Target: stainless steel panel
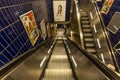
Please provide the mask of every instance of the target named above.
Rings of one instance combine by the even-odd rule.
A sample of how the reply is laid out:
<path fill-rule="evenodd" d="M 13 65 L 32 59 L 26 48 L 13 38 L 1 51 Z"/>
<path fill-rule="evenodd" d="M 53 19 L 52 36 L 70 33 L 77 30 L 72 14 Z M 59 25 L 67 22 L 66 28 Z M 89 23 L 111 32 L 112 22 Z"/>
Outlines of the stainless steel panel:
<path fill-rule="evenodd" d="M 75 46 L 70 43 L 68 43 L 69 45 L 70 51 L 71 49 L 70 59 L 72 63 L 73 67 L 78 78 L 78 80 L 110 80 L 95 66 L 85 55 L 84 57 L 84 53 L 83 55 L 80 50 L 79 51 L 76 47 L 72 47 Z M 75 64 L 72 58 L 73 56 L 75 61 L 77 65 L 75 68 Z"/>
<path fill-rule="evenodd" d="M 30 56 L 15 68 L 13 69 L 15 70 L 13 70 L 3 77 L 1 80 L 39 80 L 39 78 L 42 72 L 43 68 L 44 67 L 49 55 L 47 55 L 47 51 L 45 50 L 48 50 L 50 46 L 51 45 L 48 46 L 44 45 L 40 47 L 38 48 L 40 49 L 38 49 L 34 52 L 35 53 Z M 42 67 L 40 69 L 40 64 L 43 59 L 46 55 L 46 60 Z M 47 43 L 50 44 L 50 43 L 51 42 Z"/>

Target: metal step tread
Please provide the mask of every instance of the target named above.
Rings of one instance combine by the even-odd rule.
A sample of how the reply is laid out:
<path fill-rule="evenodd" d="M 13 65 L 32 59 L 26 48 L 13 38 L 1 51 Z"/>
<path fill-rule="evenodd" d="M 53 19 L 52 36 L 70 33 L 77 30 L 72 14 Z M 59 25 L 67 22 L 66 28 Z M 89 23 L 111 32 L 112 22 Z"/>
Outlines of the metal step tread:
<path fill-rule="evenodd" d="M 63 62 L 65 61 L 61 62 L 50 62 L 48 65 L 48 69 L 66 69 L 70 68 L 70 64 L 67 62 Z"/>
<path fill-rule="evenodd" d="M 55 60 L 53 59 L 48 62 L 50 63 L 57 63 L 68 62 L 69 60 L 68 59 L 64 59 L 58 60 L 60 59 Z"/>
<path fill-rule="evenodd" d="M 86 33 L 82 34 L 86 37 L 92 37 L 92 34 Z"/>
<path fill-rule="evenodd" d="M 93 38 L 85 38 L 85 41 L 88 42 L 93 42 L 94 41 Z"/>
<path fill-rule="evenodd" d="M 52 77 L 54 78 L 44 78 L 41 80 L 76 80 L 73 78 L 56 78 Z"/>
<path fill-rule="evenodd" d="M 89 18 L 87 17 L 81 17 L 81 20 L 89 20 Z"/>
<path fill-rule="evenodd" d="M 86 23 L 87 24 L 91 22 L 88 21 L 81 21 L 83 25 L 84 24 Z"/>
<path fill-rule="evenodd" d="M 62 45 L 63 41 L 64 40 L 57 40 L 56 44 L 57 43 L 61 43 Z"/>
<path fill-rule="evenodd" d="M 91 53 L 96 53 L 96 50 L 93 48 L 86 48 L 87 51 Z"/>
<path fill-rule="evenodd" d="M 73 77 L 72 72 L 72 70 L 70 69 L 46 69 L 44 79 L 46 77 L 47 78 L 51 77 L 58 78 L 70 78 L 71 77 L 72 78 Z"/>
<path fill-rule="evenodd" d="M 51 57 L 51 59 L 68 59 L 68 56 L 66 54 L 62 55 L 58 55 L 60 54 L 56 55 L 52 54 Z"/>
<path fill-rule="evenodd" d="M 85 43 L 85 46 L 88 47 L 95 47 L 94 43 Z"/>
<path fill-rule="evenodd" d="M 85 28 L 83 29 L 88 28 L 89 30 L 90 26 L 91 25 L 82 25 L 82 28 Z"/>
<path fill-rule="evenodd" d="M 84 32 L 92 32 L 92 30 L 90 29 L 83 29 Z"/>
<path fill-rule="evenodd" d="M 60 51 L 57 50 L 53 51 L 53 54 L 56 55 L 58 54 L 59 55 L 65 55 L 67 53 L 64 51 Z"/>
<path fill-rule="evenodd" d="M 88 17 L 88 14 L 81 14 L 81 17 Z"/>

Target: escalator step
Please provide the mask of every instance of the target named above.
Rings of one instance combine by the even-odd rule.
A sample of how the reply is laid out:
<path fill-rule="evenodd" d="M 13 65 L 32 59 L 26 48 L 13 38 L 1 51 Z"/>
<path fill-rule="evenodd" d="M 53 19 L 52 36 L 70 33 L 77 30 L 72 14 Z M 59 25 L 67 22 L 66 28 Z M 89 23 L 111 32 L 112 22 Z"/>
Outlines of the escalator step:
<path fill-rule="evenodd" d="M 44 78 L 41 80 L 74 80 L 76 79 L 70 78 Z"/>
<path fill-rule="evenodd" d="M 53 53 L 57 54 L 54 52 L 62 53 L 60 52 L 64 52 L 66 55 L 65 50 L 66 49 L 61 48 L 57 49 L 56 47 L 53 51 Z"/>
<path fill-rule="evenodd" d="M 96 46 L 92 43 L 85 43 L 85 46 L 88 47 L 94 47 Z"/>
<path fill-rule="evenodd" d="M 86 50 L 91 53 L 96 53 L 96 50 L 93 48 L 87 48 Z"/>
<path fill-rule="evenodd" d="M 81 11 L 81 14 L 89 14 L 87 12 Z"/>
<path fill-rule="evenodd" d="M 83 28 L 88 28 L 89 30 L 90 26 L 91 25 L 82 25 Z"/>
<path fill-rule="evenodd" d="M 48 69 L 69 69 L 70 67 L 69 63 L 67 62 L 63 62 L 65 61 L 61 62 L 50 62 L 48 65 Z"/>
<path fill-rule="evenodd" d="M 81 17 L 88 17 L 88 14 L 81 14 Z"/>
<path fill-rule="evenodd" d="M 85 38 L 85 41 L 88 42 L 93 42 L 94 41 L 93 38 Z"/>
<path fill-rule="evenodd" d="M 68 62 L 68 59 L 52 59 L 51 58 L 50 63 L 53 62 L 59 62 L 57 63 L 62 62 L 64 62 L 62 63 L 67 62 Z"/>
<path fill-rule="evenodd" d="M 89 18 L 87 17 L 81 17 L 81 20 L 87 20 L 88 22 Z"/>
<path fill-rule="evenodd" d="M 82 24 L 89 24 L 91 22 L 87 21 L 82 21 Z"/>
<path fill-rule="evenodd" d="M 72 70 L 70 69 L 46 69 L 45 74 L 45 78 L 59 78 L 57 79 L 62 78 L 72 78 L 73 77 L 72 72 Z"/>
<path fill-rule="evenodd" d="M 63 43 L 63 41 L 61 40 L 59 40 L 55 43 Z"/>
<path fill-rule="evenodd" d="M 68 59 L 67 55 L 54 55 L 54 53 L 51 57 L 51 59 Z"/>
<path fill-rule="evenodd" d="M 83 29 L 83 32 L 87 32 L 85 33 L 90 32 L 91 32 L 91 29 Z"/>
<path fill-rule="evenodd" d="M 84 37 L 92 37 L 92 34 L 86 33 L 84 33 Z"/>

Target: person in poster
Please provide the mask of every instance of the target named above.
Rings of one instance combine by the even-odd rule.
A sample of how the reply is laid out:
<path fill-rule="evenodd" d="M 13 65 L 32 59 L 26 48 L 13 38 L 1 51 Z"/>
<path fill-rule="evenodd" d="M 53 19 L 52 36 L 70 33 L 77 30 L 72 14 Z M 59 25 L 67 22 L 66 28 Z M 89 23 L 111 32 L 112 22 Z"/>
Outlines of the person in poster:
<path fill-rule="evenodd" d="M 57 0 L 53 1 L 53 7 L 54 11 L 53 9 L 54 13 L 54 21 L 65 21 L 66 11 L 66 0 L 61 1 Z"/>
<path fill-rule="evenodd" d="M 20 18 L 26 31 L 29 38 L 33 46 L 34 46 L 34 45 L 37 40 L 39 36 L 39 33 L 36 23 L 34 16 L 33 11 L 30 11 L 20 16 Z"/>
<path fill-rule="evenodd" d="M 56 16 L 62 16 L 62 5 L 58 5 L 58 11 Z"/>

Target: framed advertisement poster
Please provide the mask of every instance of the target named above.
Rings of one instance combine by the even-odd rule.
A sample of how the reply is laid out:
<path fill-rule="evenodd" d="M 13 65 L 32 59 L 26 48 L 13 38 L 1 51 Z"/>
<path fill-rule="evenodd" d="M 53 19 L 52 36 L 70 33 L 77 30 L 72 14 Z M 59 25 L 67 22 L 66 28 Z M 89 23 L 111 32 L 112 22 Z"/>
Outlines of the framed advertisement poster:
<path fill-rule="evenodd" d="M 120 40 L 114 47 L 114 48 L 120 55 Z"/>
<path fill-rule="evenodd" d="M 43 19 L 40 24 L 42 33 L 41 36 L 43 39 L 44 41 L 46 39 L 47 33 L 46 35 L 46 30 L 45 21 Z"/>
<path fill-rule="evenodd" d="M 53 3 L 53 7 L 54 11 L 53 9 L 54 13 L 54 21 L 65 21 L 66 15 L 66 0 L 61 0 L 63 1 L 58 0 L 54 0 Z"/>
<path fill-rule="evenodd" d="M 120 27 L 120 20 L 119 22 L 120 18 L 120 12 L 115 12 L 115 13 L 112 18 L 107 27 L 107 31 L 108 30 L 114 34 L 115 34 L 119 31 Z"/>
<path fill-rule="evenodd" d="M 32 46 L 34 46 L 40 34 L 39 33 L 36 23 L 34 15 L 32 10 L 20 16 L 20 20 L 21 20 L 27 34 L 31 42 Z"/>
<path fill-rule="evenodd" d="M 101 13 L 108 14 L 109 11 L 114 1 L 115 0 L 105 0 L 101 10 Z"/>

